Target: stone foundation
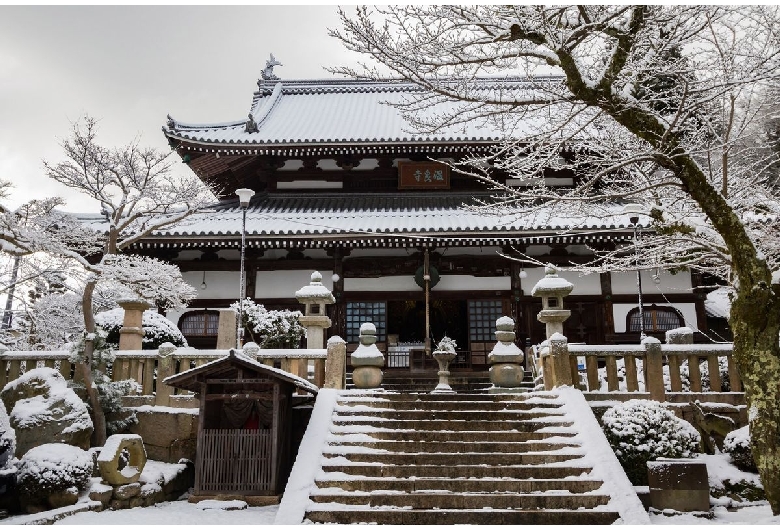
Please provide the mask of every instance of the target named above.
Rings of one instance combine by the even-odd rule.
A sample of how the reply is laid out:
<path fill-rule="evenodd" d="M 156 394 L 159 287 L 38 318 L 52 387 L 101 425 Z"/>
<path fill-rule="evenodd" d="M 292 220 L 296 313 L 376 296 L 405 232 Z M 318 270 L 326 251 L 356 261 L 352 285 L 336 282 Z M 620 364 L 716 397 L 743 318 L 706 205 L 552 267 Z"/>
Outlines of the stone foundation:
<path fill-rule="evenodd" d="M 112 509 L 112 510 L 151 506 L 161 502 L 176 500 L 194 484 L 194 464 L 190 461 L 181 461 L 182 467 L 174 476 L 156 475 L 145 470 L 138 482 L 113 487 L 94 478 L 89 494 L 91 500 L 100 502 L 104 509 Z"/>

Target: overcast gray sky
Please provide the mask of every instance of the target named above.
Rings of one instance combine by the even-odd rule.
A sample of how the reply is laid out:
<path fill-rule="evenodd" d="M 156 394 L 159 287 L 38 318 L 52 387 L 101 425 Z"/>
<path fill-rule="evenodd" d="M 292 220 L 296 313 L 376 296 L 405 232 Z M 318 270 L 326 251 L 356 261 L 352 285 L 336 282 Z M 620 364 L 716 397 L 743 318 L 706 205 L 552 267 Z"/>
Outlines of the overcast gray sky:
<path fill-rule="evenodd" d="M 11 207 L 34 197 L 61 196 L 67 200 L 66 210 L 77 212 L 98 211 L 93 202 L 45 177 L 41 160 L 54 162 L 64 159 L 59 142 L 68 135 L 72 122 L 87 113 L 101 120 L 98 140 L 104 145 L 122 145 L 141 134 L 141 144 L 167 149 L 161 130 L 168 114 L 184 122 L 219 122 L 245 118 L 256 82 L 271 52 L 283 65 L 274 69 L 281 79 L 332 78 L 323 68 L 355 60 L 327 31 L 338 25 L 336 6 L 250 6 L 228 7 L 188 6 L 78 6 L 0 7 L 0 178 L 14 182 Z M 185 172 L 186 166 L 177 164 L 177 170 Z"/>

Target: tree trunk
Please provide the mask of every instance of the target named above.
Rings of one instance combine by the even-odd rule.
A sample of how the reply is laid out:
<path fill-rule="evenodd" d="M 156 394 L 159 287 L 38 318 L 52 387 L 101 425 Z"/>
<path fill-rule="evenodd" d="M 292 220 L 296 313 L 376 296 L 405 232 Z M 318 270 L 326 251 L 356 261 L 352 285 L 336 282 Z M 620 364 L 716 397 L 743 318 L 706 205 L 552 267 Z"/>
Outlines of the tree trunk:
<path fill-rule="evenodd" d="M 106 422 L 104 412 L 100 403 L 98 391 L 92 375 L 92 362 L 94 351 L 94 339 L 88 338 L 96 332 L 96 326 L 92 308 L 93 295 L 97 280 L 91 280 L 86 284 L 82 299 L 82 308 L 87 336 L 85 346 L 83 363 L 79 364 L 78 368 L 85 385 L 91 412 L 94 428 L 91 441 L 92 447 L 102 447 L 106 440 Z"/>
<path fill-rule="evenodd" d="M 780 515 L 780 348 L 778 341 L 780 330 L 780 306 L 777 295 L 766 284 L 753 287 L 742 285 L 732 306 L 730 320 L 734 334 L 734 353 L 739 371 L 744 383 L 750 425 L 751 447 L 766 495 L 774 515 Z"/>

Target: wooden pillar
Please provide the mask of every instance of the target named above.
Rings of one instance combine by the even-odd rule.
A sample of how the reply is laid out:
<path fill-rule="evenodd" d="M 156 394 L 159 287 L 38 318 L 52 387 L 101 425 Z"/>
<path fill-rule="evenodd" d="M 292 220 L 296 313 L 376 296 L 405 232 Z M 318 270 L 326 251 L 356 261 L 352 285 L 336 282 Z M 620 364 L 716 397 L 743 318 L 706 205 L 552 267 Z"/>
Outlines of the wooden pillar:
<path fill-rule="evenodd" d="M 281 453 L 280 448 L 281 439 L 280 418 L 280 386 L 278 382 L 275 382 L 273 392 L 273 408 L 272 429 L 271 436 L 273 441 L 271 459 L 271 482 L 274 492 L 278 491 L 279 458 Z"/>
<path fill-rule="evenodd" d="M 205 382 L 200 382 L 199 408 L 198 427 L 196 451 L 195 482 L 194 489 L 196 494 L 200 494 L 202 486 L 202 477 L 204 433 L 204 425 L 206 417 L 206 402 L 207 386 Z"/>

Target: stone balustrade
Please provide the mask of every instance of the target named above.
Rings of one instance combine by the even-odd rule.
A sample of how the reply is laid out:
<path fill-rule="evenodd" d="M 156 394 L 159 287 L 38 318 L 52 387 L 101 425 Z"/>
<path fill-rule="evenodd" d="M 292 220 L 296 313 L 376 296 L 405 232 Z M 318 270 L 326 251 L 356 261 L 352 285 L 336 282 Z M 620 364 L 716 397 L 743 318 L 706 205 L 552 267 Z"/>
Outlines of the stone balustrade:
<path fill-rule="evenodd" d="M 137 395 L 150 397 L 144 403 L 169 406 L 178 391 L 161 383 L 165 378 L 202 365 L 227 355 L 230 350 L 200 350 L 162 345 L 159 350 L 126 350 L 116 351 L 116 357 L 110 369 L 112 380 L 134 379 L 138 384 Z M 310 381 L 319 387 L 324 386 L 327 349 L 259 349 L 248 343 L 242 352 L 266 365 L 273 366 L 278 364 L 281 369 Z M 73 380 L 76 373 L 68 359 L 69 351 L 0 351 L 0 388 L 26 371 L 38 367 L 50 367 L 58 370 L 66 380 Z"/>
<path fill-rule="evenodd" d="M 640 345 L 592 345 L 568 344 L 564 336 L 559 336 L 545 344 L 539 351 L 538 367 L 544 376 L 544 383 L 547 390 L 564 385 L 573 385 L 587 392 L 648 392 L 651 399 L 664 402 L 666 392 L 681 392 L 686 390 L 692 392 L 723 392 L 725 382 L 721 376 L 720 359 L 725 359 L 728 372 L 728 392 L 742 392 L 742 384 L 732 354 L 733 344 L 663 344 L 655 338 L 648 338 Z M 704 384 L 700 366 L 702 362 L 706 362 L 708 384 Z M 687 374 L 680 369 L 687 364 Z M 579 363 L 584 358 L 584 367 Z M 688 383 L 685 389 L 684 378 Z"/>

